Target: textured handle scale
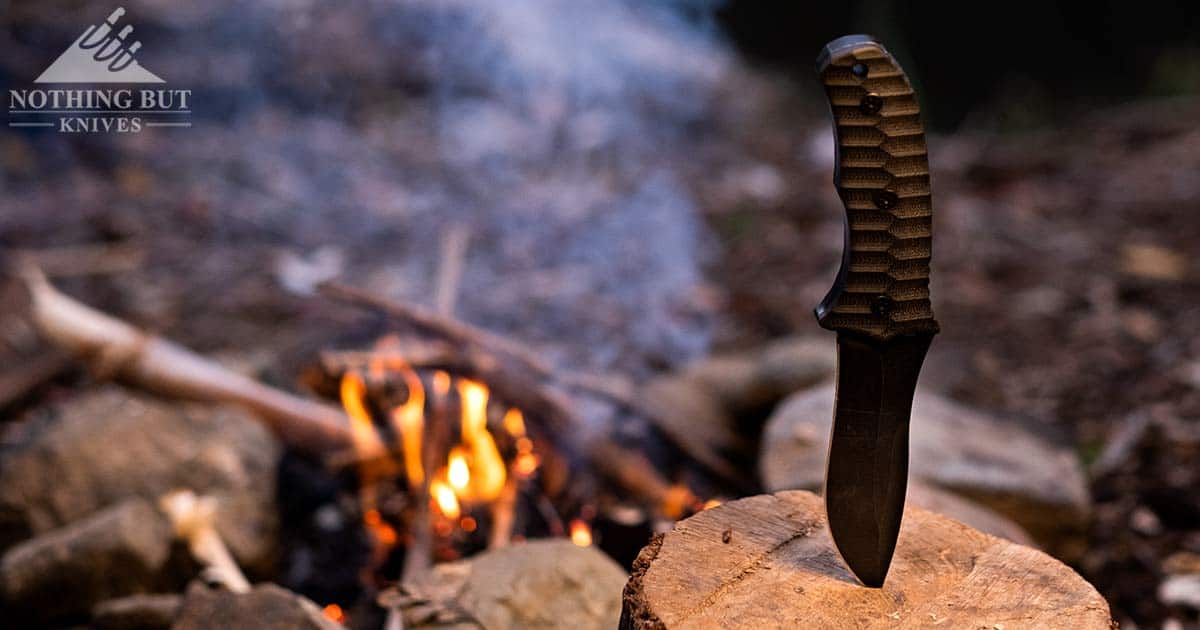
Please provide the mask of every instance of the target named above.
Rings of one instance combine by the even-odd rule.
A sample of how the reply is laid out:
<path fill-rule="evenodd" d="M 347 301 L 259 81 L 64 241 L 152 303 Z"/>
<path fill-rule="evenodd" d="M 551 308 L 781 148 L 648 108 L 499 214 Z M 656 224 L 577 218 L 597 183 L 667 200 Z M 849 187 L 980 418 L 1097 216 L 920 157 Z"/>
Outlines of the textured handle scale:
<path fill-rule="evenodd" d="M 828 97 L 836 134 L 836 158 L 834 183 L 847 211 L 846 247 L 837 281 L 815 311 L 821 327 L 856 333 L 883 340 L 899 335 L 938 332 L 929 298 L 932 213 L 927 152 L 918 102 L 902 69 L 882 46 L 868 37 L 859 35 L 840 38 L 826 46 L 818 60 L 818 71 Z"/>

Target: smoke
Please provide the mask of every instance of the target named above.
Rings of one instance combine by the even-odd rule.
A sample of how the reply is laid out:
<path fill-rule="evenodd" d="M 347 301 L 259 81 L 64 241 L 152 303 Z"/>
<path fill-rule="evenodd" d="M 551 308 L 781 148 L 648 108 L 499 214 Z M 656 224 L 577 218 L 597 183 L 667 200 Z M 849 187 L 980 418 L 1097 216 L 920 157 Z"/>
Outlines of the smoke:
<path fill-rule="evenodd" d="M 712 2 L 426 0 L 334 2 L 253 2 L 233 0 L 180 11 L 171 3 L 144 1 L 126 5 L 143 43 L 137 59 L 173 87 L 193 89 L 194 128 L 117 138 L 32 137 L 56 162 L 37 165 L 45 176 L 16 182 L 26 202 L 63 183 L 52 174 L 88 171 L 100 188 L 97 205 L 125 197 L 112 172 L 129 165 L 147 172 L 153 184 L 134 202 L 140 231 L 195 241 L 195 251 L 163 251 L 160 284 L 181 273 L 201 288 L 230 291 L 231 276 L 261 277 L 280 248 L 302 258 L 317 249 L 344 264 L 344 278 L 404 300 L 431 304 L 440 233 L 453 223 L 471 226 L 471 237 L 457 316 L 536 343 L 573 365 L 645 372 L 651 365 L 681 362 L 706 351 L 711 321 L 701 294 L 703 268 L 713 246 L 698 215 L 694 159 L 721 129 L 711 98 L 733 68 L 732 56 L 711 27 Z M 55 38 L 48 36 L 20 59 L 54 54 Z M 101 15 L 55 23 L 66 34 L 102 19 Z M 96 169 L 84 155 L 102 155 L 108 162 Z"/>

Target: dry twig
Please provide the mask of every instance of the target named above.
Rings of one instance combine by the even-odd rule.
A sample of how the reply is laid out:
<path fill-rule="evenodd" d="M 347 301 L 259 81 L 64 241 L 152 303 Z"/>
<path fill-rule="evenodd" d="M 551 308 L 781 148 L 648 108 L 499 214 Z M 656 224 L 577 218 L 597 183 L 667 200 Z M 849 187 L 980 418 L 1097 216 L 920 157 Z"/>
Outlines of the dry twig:
<path fill-rule="evenodd" d="M 217 503 L 213 497 L 196 495 L 192 490 L 177 490 L 160 497 L 159 507 L 167 516 L 178 538 L 186 542 L 193 557 L 203 565 L 206 578 L 222 585 L 237 594 L 251 591 L 250 584 L 238 566 L 215 528 Z"/>
<path fill-rule="evenodd" d="M 345 415 L 339 409 L 267 386 L 162 338 L 148 334 L 126 323 L 87 306 L 57 291 L 36 267 L 26 266 L 21 273 L 31 297 L 32 320 L 43 336 L 60 347 L 88 361 L 100 377 L 115 377 L 151 391 L 187 399 L 241 404 L 252 411 L 285 442 L 309 453 L 320 453 L 351 446 Z"/>

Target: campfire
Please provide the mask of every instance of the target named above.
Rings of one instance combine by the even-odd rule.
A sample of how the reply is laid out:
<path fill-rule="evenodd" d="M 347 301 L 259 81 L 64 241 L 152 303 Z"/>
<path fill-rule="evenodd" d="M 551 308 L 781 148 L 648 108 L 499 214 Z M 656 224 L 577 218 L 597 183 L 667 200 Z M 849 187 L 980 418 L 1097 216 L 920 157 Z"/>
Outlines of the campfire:
<path fill-rule="evenodd" d="M 557 538 L 579 547 L 599 546 L 628 563 L 653 532 L 665 529 L 679 519 L 714 506 L 680 478 L 672 480 L 643 452 L 592 429 L 577 400 L 630 414 L 655 414 L 636 394 L 589 375 L 550 368 L 515 343 L 421 309 L 390 302 L 346 286 L 329 284 L 322 289 L 329 298 L 365 307 L 405 332 L 385 335 L 366 350 L 329 350 L 321 353 L 303 379 L 306 386 L 329 402 L 323 403 L 267 387 L 189 351 L 87 307 L 56 291 L 35 268 L 25 270 L 35 323 L 47 337 L 80 356 L 93 357 L 95 369 L 144 389 L 190 399 L 234 402 L 255 411 L 262 422 L 340 488 L 339 512 L 354 521 L 367 540 L 367 554 L 354 567 L 354 592 L 321 602 L 324 618 L 348 624 L 364 612 L 363 602 L 376 601 L 393 616 L 429 605 L 429 596 L 413 594 L 433 567 L 536 540 Z M 185 489 L 165 496 L 160 502 L 178 536 L 186 541 L 210 578 L 234 593 L 251 588 L 213 525 L 218 502 Z"/>
<path fill-rule="evenodd" d="M 415 368 L 407 361 L 400 336 L 385 336 L 370 352 L 326 355 L 324 363 L 329 378 L 337 381 L 338 397 L 350 421 L 352 448 L 326 458 L 332 470 L 353 472 L 362 523 L 371 536 L 371 562 L 363 569 L 366 583 L 381 584 L 402 578 L 386 569 L 397 564 L 389 560 L 399 554 L 406 574 L 423 569 L 432 561 L 450 561 L 483 549 L 503 547 L 528 538 L 569 535 L 574 543 L 587 547 L 593 541 L 588 521 L 596 512 L 588 503 L 569 497 L 565 463 L 538 418 L 496 396 L 485 382 L 436 367 Z M 545 473 L 545 461 L 552 462 L 552 471 Z"/>

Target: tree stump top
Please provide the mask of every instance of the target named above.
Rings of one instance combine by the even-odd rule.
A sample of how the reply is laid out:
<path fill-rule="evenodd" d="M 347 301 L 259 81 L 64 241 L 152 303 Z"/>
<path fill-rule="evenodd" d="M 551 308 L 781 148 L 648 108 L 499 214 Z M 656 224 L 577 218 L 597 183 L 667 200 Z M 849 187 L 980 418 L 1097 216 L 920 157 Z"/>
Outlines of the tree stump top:
<path fill-rule="evenodd" d="M 655 538 L 640 554 L 624 593 L 622 628 L 922 628 L 926 627 L 1013 630 L 1019 628 L 1109 629 L 1112 625 L 1108 605 L 1092 586 L 1064 564 L 1039 551 L 977 531 L 952 519 L 907 505 L 895 556 L 883 589 L 863 588 L 843 565 L 826 527 L 822 498 L 806 491 L 787 491 L 729 502 L 680 522 L 673 531 Z"/>

